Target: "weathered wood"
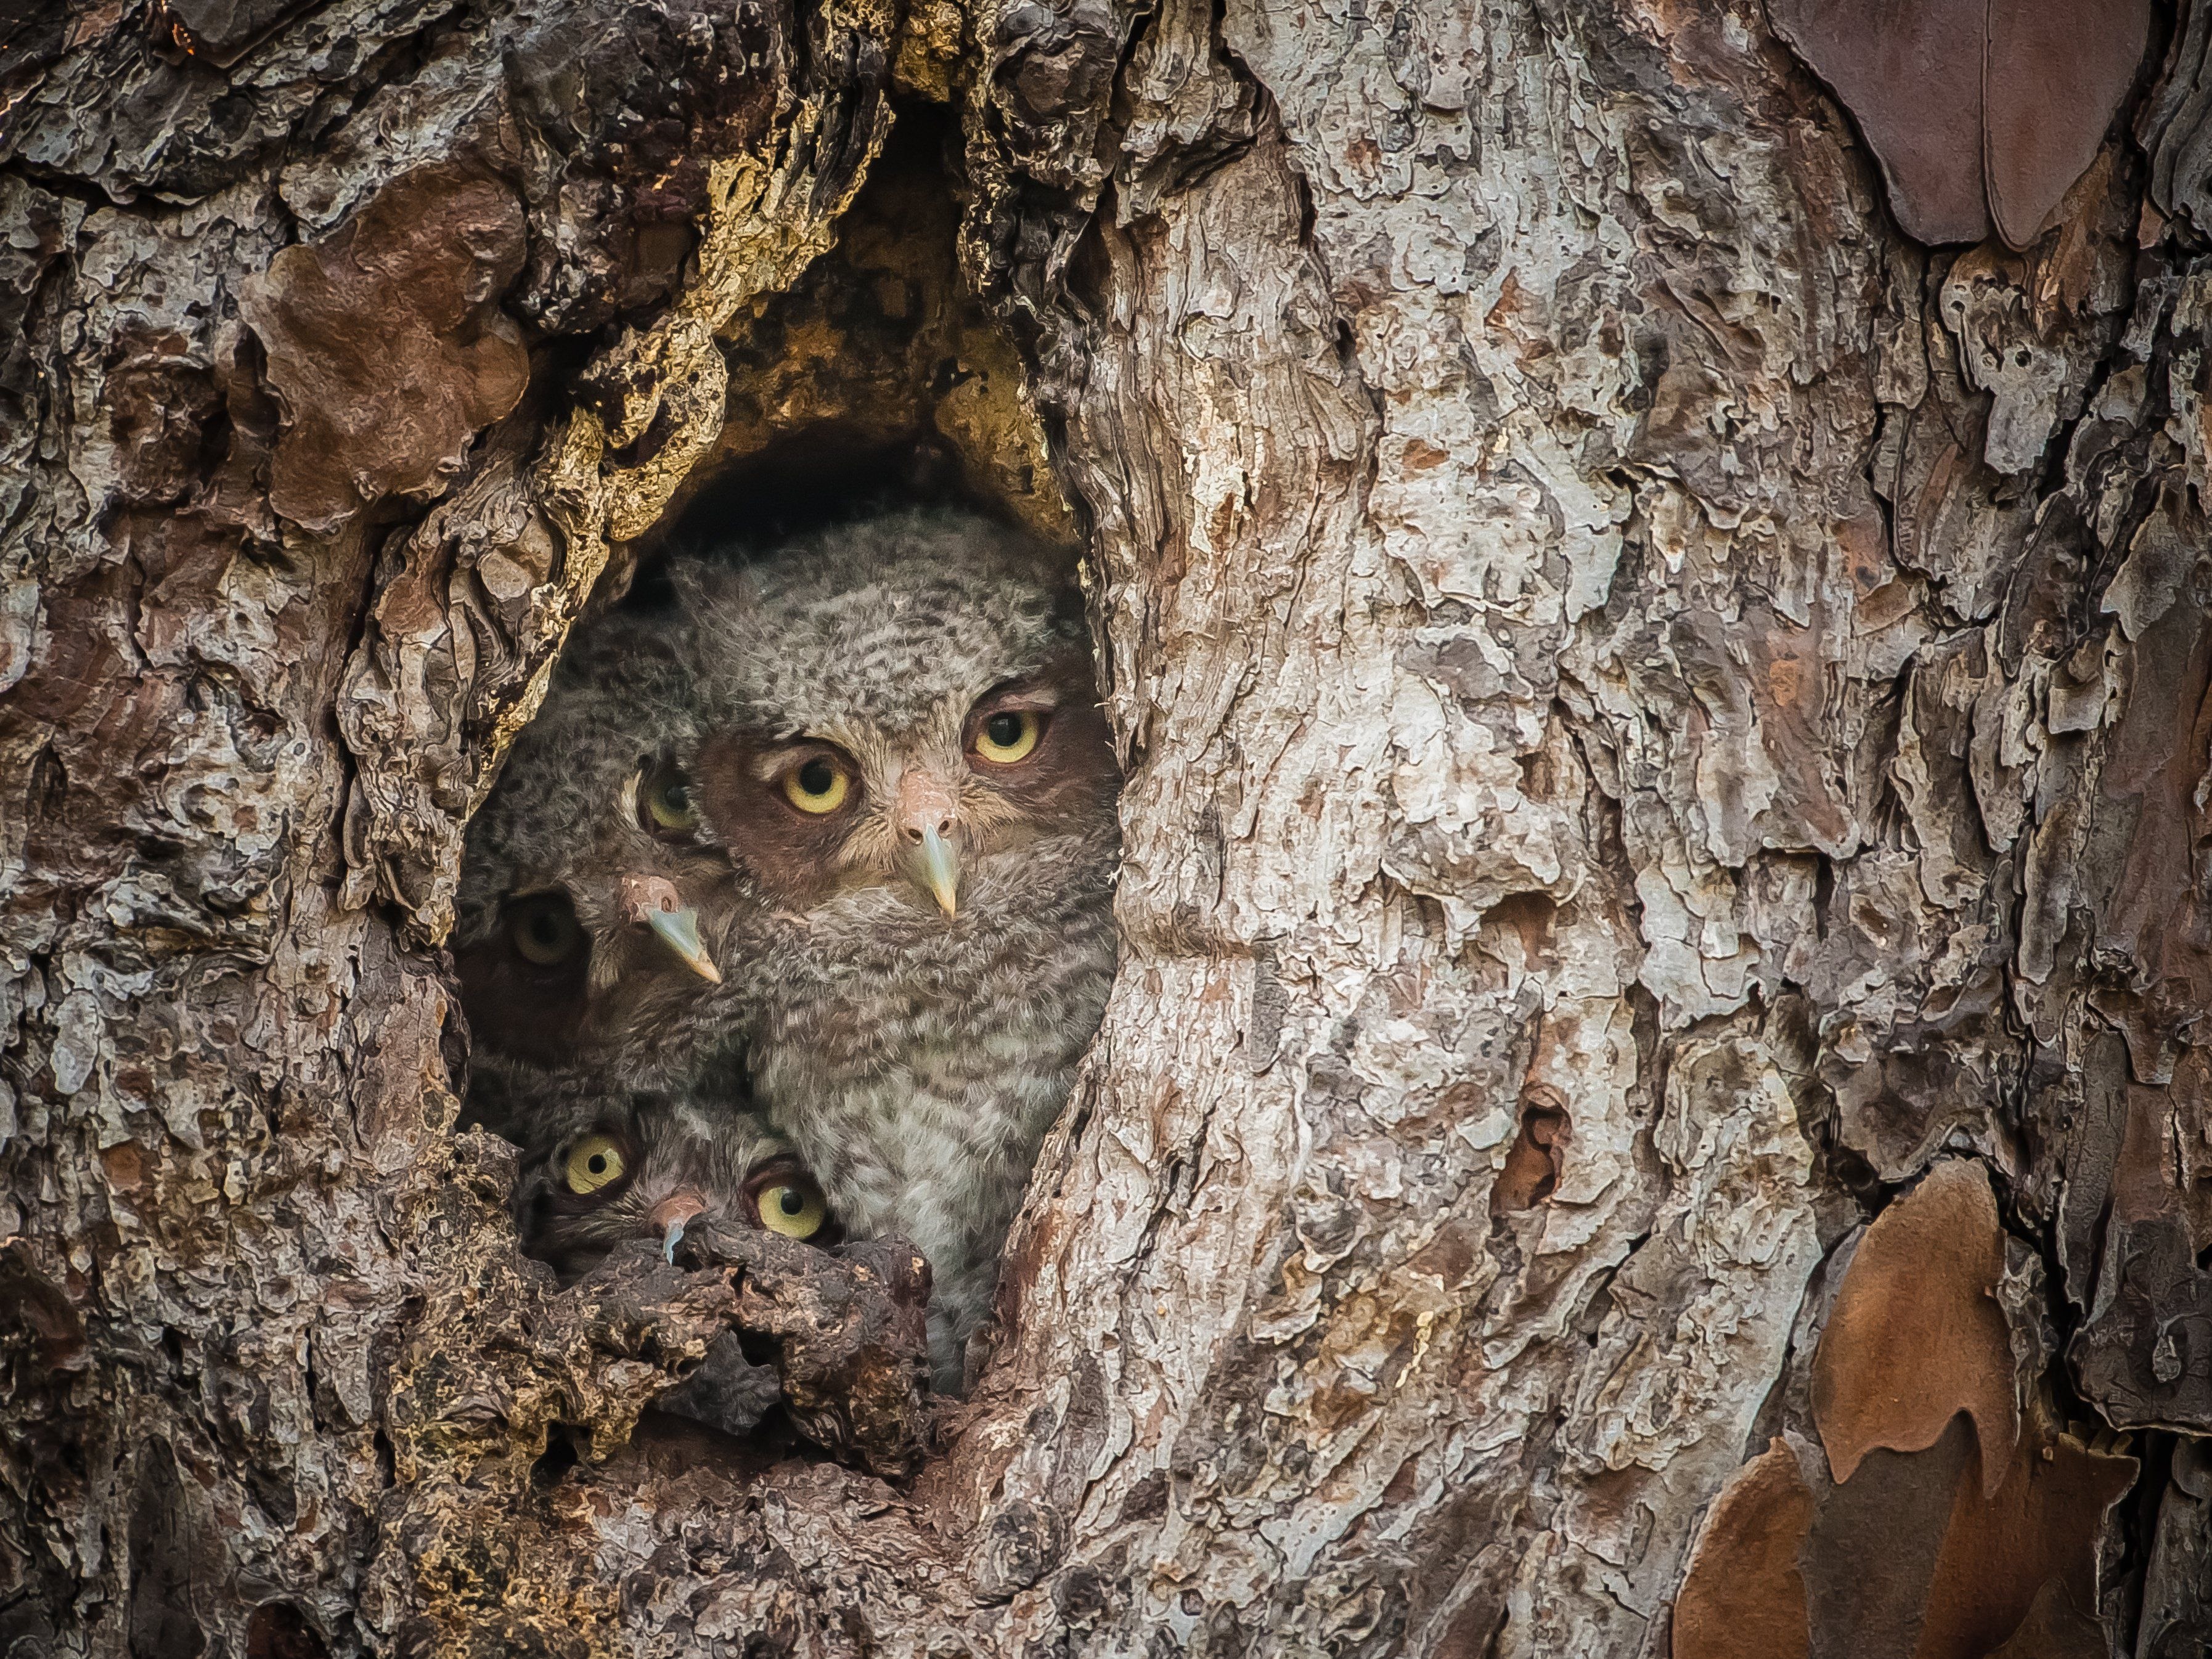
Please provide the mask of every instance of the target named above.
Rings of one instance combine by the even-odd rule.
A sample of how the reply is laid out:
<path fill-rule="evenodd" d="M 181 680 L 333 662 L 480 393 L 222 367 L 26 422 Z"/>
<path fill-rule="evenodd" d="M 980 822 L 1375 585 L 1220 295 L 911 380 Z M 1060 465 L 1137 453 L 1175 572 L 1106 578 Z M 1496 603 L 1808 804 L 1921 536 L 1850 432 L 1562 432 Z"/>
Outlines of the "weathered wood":
<path fill-rule="evenodd" d="M 2180 1651 L 2211 1595 L 2203 1435 L 2212 1432 L 2206 835 L 2209 699 L 2202 8 L 2154 21 L 2152 64 L 2042 234 L 1933 252 L 1907 237 L 1854 125 L 1753 5 L 950 1 L 574 0 L 467 11 L 439 0 L 191 1 L 0 22 L 0 1652 L 93 1654 L 1136 1652 L 1604 1656 L 1704 1652 L 1804 1626 L 1808 1652 Z M 569 628 L 720 462 L 771 454 L 781 420 L 932 430 L 967 486 L 1084 535 L 1127 791 L 1122 970 L 1094 1056 L 1011 1245 L 994 1361 L 972 1400 L 925 1413 L 905 1358 L 916 1282 L 890 1248 L 815 1261 L 711 1238 L 673 1265 L 641 1254 L 566 1292 L 514 1251 L 504 1145 L 452 1128 L 466 1054 L 440 956 L 462 827 Z M 647 1410 L 741 1327 L 819 1447 L 720 1443 Z M 896 125 L 894 93 L 957 121 L 957 296 L 942 201 L 857 198 Z M 1911 1328 L 1945 1346 L 1922 1371 L 1878 1340 Z M 919 149 L 885 176 L 939 190 Z"/>

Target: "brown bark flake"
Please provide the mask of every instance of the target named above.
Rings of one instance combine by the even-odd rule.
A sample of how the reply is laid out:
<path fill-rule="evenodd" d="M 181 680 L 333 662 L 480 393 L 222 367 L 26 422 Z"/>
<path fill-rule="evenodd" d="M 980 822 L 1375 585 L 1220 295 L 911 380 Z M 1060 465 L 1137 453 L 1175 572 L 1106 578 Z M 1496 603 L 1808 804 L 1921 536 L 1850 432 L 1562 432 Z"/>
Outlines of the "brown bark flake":
<path fill-rule="evenodd" d="M 1673 1659 L 1803 1659 L 1808 1651 L 1805 1584 L 1797 1562 L 1814 1514 L 1814 1500 L 1799 1473 L 1796 1455 L 1779 1439 L 1735 1474 L 1715 1501 L 1698 1541 L 1673 1616 Z"/>
<path fill-rule="evenodd" d="M 1912 1193 L 1897 1200 L 1871 1225 L 1854 1257 L 1820 1342 L 1813 1372 L 1813 1409 L 1836 1481 L 1849 1483 L 1865 1453 L 1878 1447 L 1907 1453 L 1933 1446 L 1958 1412 L 1972 1418 L 1991 1491 L 2002 1475 L 2019 1432 L 2019 1411 L 2008 1332 L 1995 1292 L 2003 1266 L 2002 1237 L 1987 1175 L 1973 1162 L 1939 1164 Z"/>
<path fill-rule="evenodd" d="M 1882 165 L 1893 209 L 1907 233 L 1930 243 L 1975 242 L 1995 232 L 2011 247 L 2026 248 L 2041 234 L 2061 200 L 2093 161 L 2118 102 L 2134 80 L 2148 41 L 2148 0 L 1770 0 L 1774 28 L 1834 90 L 1854 115 Z"/>
<path fill-rule="evenodd" d="M 499 310 L 499 301 L 522 268 L 523 207 L 507 185 L 446 166 L 419 168 L 392 181 L 325 243 L 285 249 L 240 295 L 240 310 L 264 342 L 269 382 L 284 414 L 270 490 L 274 510 L 308 530 L 327 536 L 362 507 L 392 495 L 433 495 L 456 477 L 476 433 L 514 408 L 527 384 L 528 362 L 517 326 Z"/>

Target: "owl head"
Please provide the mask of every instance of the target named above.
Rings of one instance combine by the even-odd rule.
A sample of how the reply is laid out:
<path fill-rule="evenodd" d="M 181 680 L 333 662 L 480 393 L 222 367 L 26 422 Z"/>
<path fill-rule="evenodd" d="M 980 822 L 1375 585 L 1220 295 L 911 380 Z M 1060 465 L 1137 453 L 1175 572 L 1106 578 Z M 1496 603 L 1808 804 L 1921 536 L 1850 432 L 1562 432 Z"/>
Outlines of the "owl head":
<path fill-rule="evenodd" d="M 820 1245 L 836 1243 L 841 1233 L 818 1186 L 785 1141 L 757 1113 L 720 1100 L 708 1105 L 682 1096 L 580 1094 L 534 1114 L 513 1202 L 525 1252 L 553 1266 L 565 1283 L 587 1271 L 623 1240 L 650 1237 L 672 1253 L 684 1230 L 702 1218 L 726 1227 L 757 1227 Z"/>
<path fill-rule="evenodd" d="M 739 908 L 726 902 L 705 906 L 709 925 L 702 933 L 702 895 L 731 882 L 730 866 L 700 843 L 698 811 L 679 758 L 698 738 L 697 708 L 676 623 L 616 615 L 592 626 L 571 643 L 537 718 L 517 738 L 498 783 L 471 827 L 462 869 L 454 957 L 465 1007 L 477 1048 L 495 1060 L 555 1070 L 596 1050 L 620 1053 L 653 1078 L 656 1048 L 675 1046 L 686 1006 L 720 977 L 717 931 Z"/>
<path fill-rule="evenodd" d="M 1004 527 L 970 514 L 908 513 L 836 529 L 733 570 L 702 563 L 678 574 L 693 612 L 706 727 L 690 771 L 705 832 L 786 915 L 842 911 L 880 926 L 947 927 L 971 912 L 1018 910 L 1036 867 L 1030 855 L 1056 840 L 1111 838 L 1119 773 L 1099 700 L 1079 598 L 1046 552 Z"/>

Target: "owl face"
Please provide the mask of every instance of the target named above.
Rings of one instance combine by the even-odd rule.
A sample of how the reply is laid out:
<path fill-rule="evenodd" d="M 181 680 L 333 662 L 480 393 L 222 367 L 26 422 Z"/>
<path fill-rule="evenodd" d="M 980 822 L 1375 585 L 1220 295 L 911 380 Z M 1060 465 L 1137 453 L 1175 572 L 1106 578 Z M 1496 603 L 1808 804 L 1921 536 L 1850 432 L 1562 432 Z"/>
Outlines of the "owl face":
<path fill-rule="evenodd" d="M 599 1047 L 631 1047 L 675 1030 L 687 1005 L 719 978 L 720 929 L 738 909 L 725 901 L 705 907 L 711 921 L 702 932 L 700 898 L 730 881 L 729 865 L 702 844 L 693 787 L 675 752 L 692 738 L 684 678 L 652 633 L 623 619 L 582 641 L 584 662 L 550 690 L 540 716 L 519 738 L 502 778 L 469 833 L 455 957 L 464 1006 L 478 1046 L 494 1056 L 556 1069 Z"/>
<path fill-rule="evenodd" d="M 548 1066 L 562 1064 L 592 1042 L 673 1010 L 721 976 L 691 896 L 724 878 L 720 865 L 698 848 L 687 779 L 672 763 L 648 757 L 624 776 L 601 775 L 597 799 L 580 802 L 574 841 L 516 866 L 513 884 L 458 945 L 456 965 L 473 1034 L 491 1050 Z"/>
<path fill-rule="evenodd" d="M 758 1227 L 820 1245 L 834 1243 L 841 1235 L 817 1185 L 785 1142 L 750 1110 L 653 1097 L 580 1101 L 541 1126 L 526 1148 L 514 1206 L 525 1252 L 553 1266 L 565 1284 L 591 1268 L 623 1240 L 642 1237 L 660 1241 L 670 1252 L 684 1229 L 702 1218 L 726 1227 Z"/>
<path fill-rule="evenodd" d="M 780 910 L 804 915 L 851 900 L 882 920 L 957 921 L 971 903 L 1019 904 L 1026 854 L 1052 837 L 1091 834 L 1111 817 L 1120 779 L 1079 614 L 1026 551 L 972 520 L 895 520 L 840 562 L 785 557 L 699 599 L 702 637 L 722 642 L 718 713 L 692 767 L 704 830 Z"/>
<path fill-rule="evenodd" d="M 1072 659 L 1004 684 L 947 695 L 905 730 L 836 721 L 786 738 L 738 729 L 716 735 L 702 748 L 697 764 L 699 803 L 714 836 L 747 867 L 768 897 L 785 910 L 806 913 L 842 895 L 867 891 L 894 894 L 907 906 L 952 921 L 959 915 L 963 888 L 988 872 L 1018 888 L 1021 852 L 1045 836 L 1091 821 L 1112 799 L 1116 773 L 1085 660 Z"/>

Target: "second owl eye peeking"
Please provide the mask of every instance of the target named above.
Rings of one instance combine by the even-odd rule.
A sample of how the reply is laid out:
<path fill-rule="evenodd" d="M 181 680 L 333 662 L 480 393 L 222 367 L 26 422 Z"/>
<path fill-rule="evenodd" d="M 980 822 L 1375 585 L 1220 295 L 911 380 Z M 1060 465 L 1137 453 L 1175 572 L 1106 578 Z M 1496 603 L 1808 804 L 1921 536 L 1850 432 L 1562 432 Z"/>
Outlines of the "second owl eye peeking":
<path fill-rule="evenodd" d="M 534 969 L 550 970 L 568 968 L 587 951 L 587 942 L 572 903 L 564 893 L 544 893 L 527 896 L 513 902 L 508 912 L 508 935 L 517 954 Z"/>
<path fill-rule="evenodd" d="M 690 776 L 676 763 L 664 759 L 640 771 L 635 787 L 638 821 L 641 828 L 664 840 L 689 841 L 700 828 L 700 816 Z"/>

